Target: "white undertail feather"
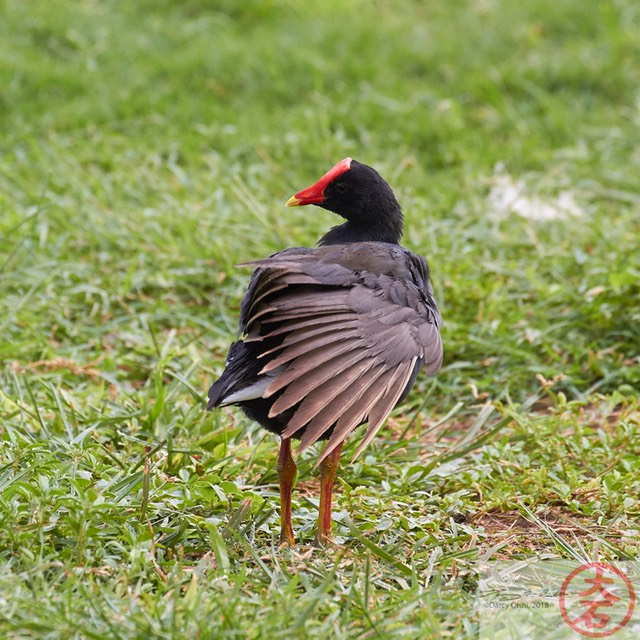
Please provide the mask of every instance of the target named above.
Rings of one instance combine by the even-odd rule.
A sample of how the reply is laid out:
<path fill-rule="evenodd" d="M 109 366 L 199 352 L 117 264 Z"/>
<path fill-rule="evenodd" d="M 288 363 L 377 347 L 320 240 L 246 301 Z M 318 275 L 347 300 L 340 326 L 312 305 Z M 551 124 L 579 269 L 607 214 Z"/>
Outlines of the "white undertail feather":
<path fill-rule="evenodd" d="M 284 371 L 285 367 L 281 367 L 260 377 L 257 382 L 231 394 L 225 397 L 219 406 L 223 406 L 264 397 L 265 392 L 269 386 L 278 375 Z"/>

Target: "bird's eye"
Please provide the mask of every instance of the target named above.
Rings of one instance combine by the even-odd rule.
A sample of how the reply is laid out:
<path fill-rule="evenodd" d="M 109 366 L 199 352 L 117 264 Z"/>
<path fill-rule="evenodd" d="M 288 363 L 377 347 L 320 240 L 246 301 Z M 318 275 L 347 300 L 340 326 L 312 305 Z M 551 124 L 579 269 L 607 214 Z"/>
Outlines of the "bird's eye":
<path fill-rule="evenodd" d="M 348 191 L 348 187 L 346 184 L 342 183 L 337 183 L 334 188 L 337 194 L 343 194 Z"/>

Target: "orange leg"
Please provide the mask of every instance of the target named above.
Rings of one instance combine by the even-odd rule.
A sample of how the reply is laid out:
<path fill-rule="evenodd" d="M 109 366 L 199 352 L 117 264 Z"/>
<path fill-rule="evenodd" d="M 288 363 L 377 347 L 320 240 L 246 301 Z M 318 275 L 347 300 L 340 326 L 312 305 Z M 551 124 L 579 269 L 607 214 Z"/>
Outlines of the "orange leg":
<path fill-rule="evenodd" d="M 281 543 L 291 546 L 295 545 L 295 537 L 292 525 L 292 491 L 297 471 L 297 467 L 291 453 L 291 445 L 290 438 L 282 438 L 277 465 L 277 472 L 278 470 L 281 505 Z"/>
<path fill-rule="evenodd" d="M 313 545 L 321 547 L 330 543 L 332 536 L 332 493 L 334 481 L 339 464 L 339 460 L 342 447 L 342 442 L 320 463 L 321 479 L 321 483 L 319 513 L 318 530 Z"/>

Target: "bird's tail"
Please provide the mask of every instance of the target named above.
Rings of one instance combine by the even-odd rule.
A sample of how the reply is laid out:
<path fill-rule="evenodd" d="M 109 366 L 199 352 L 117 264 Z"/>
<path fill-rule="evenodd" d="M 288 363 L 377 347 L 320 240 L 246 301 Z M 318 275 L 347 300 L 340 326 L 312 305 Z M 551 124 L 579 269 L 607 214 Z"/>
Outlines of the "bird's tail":
<path fill-rule="evenodd" d="M 259 372 L 265 364 L 257 358 L 256 347 L 251 343 L 246 343 L 242 341 L 236 341 L 231 346 L 227 357 L 225 369 L 220 377 L 209 389 L 207 410 L 228 404 L 234 404 L 262 396 L 272 376 L 260 376 Z"/>

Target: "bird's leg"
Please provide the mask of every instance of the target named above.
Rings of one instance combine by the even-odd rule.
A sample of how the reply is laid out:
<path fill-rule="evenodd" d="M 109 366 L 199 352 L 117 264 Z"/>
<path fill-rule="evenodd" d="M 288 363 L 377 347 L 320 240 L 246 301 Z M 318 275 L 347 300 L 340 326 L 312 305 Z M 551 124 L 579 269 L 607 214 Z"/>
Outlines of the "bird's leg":
<path fill-rule="evenodd" d="M 342 442 L 320 463 L 321 481 L 318 529 L 314 542 L 315 546 L 323 547 L 331 542 L 332 534 L 332 493 L 334 481 L 339 464 L 340 455 L 343 444 Z"/>
<path fill-rule="evenodd" d="M 291 453 L 291 445 L 290 438 L 282 438 L 277 465 L 281 504 L 281 543 L 291 546 L 295 545 L 295 537 L 292 525 L 292 494 L 293 486 L 297 471 L 297 467 Z"/>

